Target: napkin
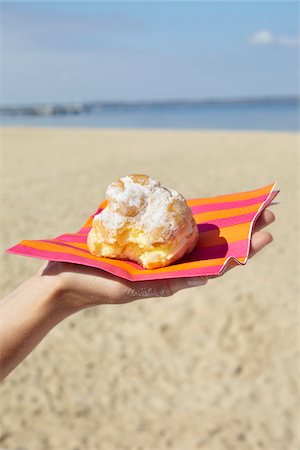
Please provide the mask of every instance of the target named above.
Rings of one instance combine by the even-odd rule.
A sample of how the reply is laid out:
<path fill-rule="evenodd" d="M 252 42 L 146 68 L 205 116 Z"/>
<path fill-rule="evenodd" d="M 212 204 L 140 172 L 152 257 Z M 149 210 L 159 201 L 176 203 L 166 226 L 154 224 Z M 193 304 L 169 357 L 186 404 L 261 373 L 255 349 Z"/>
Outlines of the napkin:
<path fill-rule="evenodd" d="M 105 201 L 101 203 L 97 211 L 90 217 L 79 231 L 74 233 L 66 233 L 52 239 L 24 240 L 7 250 L 9 253 L 55 261 L 68 262 L 88 266 L 106 271 L 116 276 L 132 281 L 201 276 L 220 276 L 225 270 L 228 265 L 245 265 L 249 256 L 250 242 L 255 222 L 263 211 L 273 200 L 279 191 L 275 189 L 275 183 L 261 188 L 250 191 L 206 198 L 199 198 L 187 200 L 187 204 L 190 206 L 199 229 L 199 240 L 193 251 L 175 263 L 167 267 L 149 270 L 144 268 L 135 262 L 94 256 L 89 252 L 86 241 L 92 224 L 93 216 L 101 211 L 106 205 Z"/>

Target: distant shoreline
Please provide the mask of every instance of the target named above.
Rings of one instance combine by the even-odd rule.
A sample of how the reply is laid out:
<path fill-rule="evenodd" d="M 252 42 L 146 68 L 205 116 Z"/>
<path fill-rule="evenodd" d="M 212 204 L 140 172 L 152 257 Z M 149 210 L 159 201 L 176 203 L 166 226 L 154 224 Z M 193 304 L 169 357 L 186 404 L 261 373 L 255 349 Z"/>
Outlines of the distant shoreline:
<path fill-rule="evenodd" d="M 124 101 L 97 101 L 77 102 L 47 103 L 20 105 L 8 105 L 0 106 L 0 116 L 44 116 L 75 115 L 86 114 L 104 111 L 123 110 L 145 110 L 179 108 L 189 108 L 206 106 L 247 105 L 269 105 L 300 104 L 300 97 L 294 96 L 267 96 L 263 97 L 254 97 L 232 98 L 221 99 L 217 98 L 211 98 L 199 100 L 168 100 L 146 101 L 134 101 L 130 102 Z"/>

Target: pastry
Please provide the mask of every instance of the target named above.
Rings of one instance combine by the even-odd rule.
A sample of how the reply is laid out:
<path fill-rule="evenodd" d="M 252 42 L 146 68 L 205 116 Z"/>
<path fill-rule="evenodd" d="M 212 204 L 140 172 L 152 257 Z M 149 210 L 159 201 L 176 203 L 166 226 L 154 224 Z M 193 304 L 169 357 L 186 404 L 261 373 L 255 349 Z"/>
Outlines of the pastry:
<path fill-rule="evenodd" d="M 186 203 L 184 197 L 174 190 L 165 188 L 157 181 L 145 175 L 134 174 L 119 179 L 108 186 L 106 193 L 107 206 L 98 214 L 94 216 L 91 229 L 88 235 L 87 242 L 89 251 L 96 256 L 130 260 L 137 262 L 147 269 L 152 269 L 166 266 L 176 261 L 195 247 L 198 239 L 198 229 L 190 209 Z"/>

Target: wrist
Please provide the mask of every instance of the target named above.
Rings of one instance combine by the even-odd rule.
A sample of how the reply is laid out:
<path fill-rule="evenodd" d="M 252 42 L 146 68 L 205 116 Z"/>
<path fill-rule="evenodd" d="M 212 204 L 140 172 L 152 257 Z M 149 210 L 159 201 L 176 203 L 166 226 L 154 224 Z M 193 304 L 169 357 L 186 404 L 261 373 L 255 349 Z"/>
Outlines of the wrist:
<path fill-rule="evenodd" d="M 39 273 L 32 276 L 25 281 L 18 287 L 4 298 L 1 305 L 0 323 L 1 339 L 0 363 L 1 367 L 1 378 L 3 378 L 21 362 L 52 328 L 72 313 L 60 300 L 61 285 L 58 277 L 45 277 Z"/>
<path fill-rule="evenodd" d="M 36 276 L 45 286 L 45 290 L 50 293 L 47 302 L 47 307 L 51 313 L 55 312 L 63 318 L 79 311 L 89 306 L 86 295 L 83 302 L 82 290 L 78 284 L 78 279 L 74 275 L 73 271 L 71 271 L 68 263 L 52 262 L 50 261 L 40 268 Z"/>
<path fill-rule="evenodd" d="M 52 323 L 58 323 L 72 313 L 71 308 L 68 308 L 63 299 L 64 289 L 62 280 L 57 276 L 47 276 L 37 273 L 27 280 L 29 284 L 29 289 L 34 292 L 33 299 L 36 299 L 39 305 L 41 316 L 47 317 Z"/>
<path fill-rule="evenodd" d="M 64 278 L 60 272 L 51 272 L 47 270 L 47 263 L 38 270 L 38 272 L 28 279 L 25 283 L 30 285 L 32 290 L 36 293 L 36 297 L 39 298 L 40 307 L 43 315 L 48 316 L 53 321 L 57 323 L 77 311 L 76 310 L 69 301 L 66 301 L 67 295 L 66 297 L 67 290 Z"/>
<path fill-rule="evenodd" d="M 103 288 L 102 284 L 97 285 L 97 281 L 102 278 L 98 276 L 98 270 L 87 267 L 69 263 L 49 261 L 39 269 L 37 275 L 47 280 L 50 284 L 50 289 L 54 298 L 53 304 L 59 304 L 61 309 L 64 314 L 69 315 L 92 306 L 103 304 L 107 303 L 107 287 Z"/>

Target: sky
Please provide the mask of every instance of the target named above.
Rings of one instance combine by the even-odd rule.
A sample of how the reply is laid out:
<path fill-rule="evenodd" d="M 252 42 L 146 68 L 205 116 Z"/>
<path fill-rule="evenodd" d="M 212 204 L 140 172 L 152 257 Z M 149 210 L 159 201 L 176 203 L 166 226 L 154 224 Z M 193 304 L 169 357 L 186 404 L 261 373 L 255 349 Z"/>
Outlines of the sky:
<path fill-rule="evenodd" d="M 292 95 L 299 94 L 297 84 L 297 55 L 300 49 L 299 28 L 299 6 L 296 1 L 152 1 L 131 2 L 127 1 L 23 1 L 0 1 L 1 39 L 0 102 L 5 105 L 18 104 L 93 101 L 136 101 L 149 100 L 227 98 Z"/>

